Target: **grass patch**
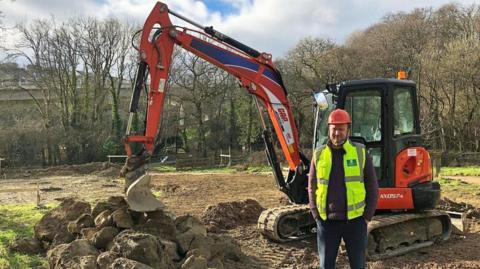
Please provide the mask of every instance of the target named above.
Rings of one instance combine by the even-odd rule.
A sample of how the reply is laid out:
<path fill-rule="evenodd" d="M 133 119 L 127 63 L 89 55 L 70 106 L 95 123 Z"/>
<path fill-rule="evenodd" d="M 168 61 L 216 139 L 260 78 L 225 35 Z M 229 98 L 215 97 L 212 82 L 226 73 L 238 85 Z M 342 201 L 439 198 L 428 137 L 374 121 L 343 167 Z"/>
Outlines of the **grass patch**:
<path fill-rule="evenodd" d="M 156 166 L 151 165 L 148 167 L 152 170 L 159 172 L 176 172 L 176 168 L 175 166 L 167 165 L 154 165 Z"/>
<path fill-rule="evenodd" d="M 193 168 L 187 168 L 179 170 L 177 170 L 175 166 L 159 165 L 157 166 L 150 166 L 149 168 L 152 170 L 159 172 L 189 172 L 210 173 L 231 173 L 237 171 L 233 168 L 225 167 L 215 167 L 207 168 L 203 167 Z"/>
<path fill-rule="evenodd" d="M 159 172 L 187 172 L 210 173 L 234 173 L 240 171 L 235 166 L 229 167 L 213 167 L 207 168 L 203 167 L 193 168 L 185 168 L 178 171 L 175 166 L 165 165 L 160 165 L 154 166 L 150 165 L 149 169 Z M 248 166 L 245 172 L 250 173 L 263 173 L 272 172 L 272 168 L 269 166 Z"/>
<path fill-rule="evenodd" d="M 35 255 L 29 255 L 9 252 L 8 247 L 11 242 L 18 236 L 27 236 L 31 237 L 34 233 L 33 228 L 34 224 L 49 210 L 55 205 L 50 205 L 43 209 L 36 208 L 36 205 L 32 204 L 13 204 L 9 205 L 0 205 L 0 269 L 45 268 L 49 268 L 45 258 Z"/>
<path fill-rule="evenodd" d="M 468 166 L 464 167 L 442 167 L 440 170 L 440 176 L 480 176 L 480 166 Z"/>
<path fill-rule="evenodd" d="M 441 184 L 442 190 L 447 191 L 454 191 L 467 194 L 472 194 L 477 195 L 475 194 L 480 193 L 480 186 L 475 184 L 471 184 L 460 180 L 445 178 L 441 178 L 437 181 Z"/>
<path fill-rule="evenodd" d="M 162 191 L 156 190 L 157 191 L 152 191 L 152 193 L 156 198 L 160 198 L 162 195 Z"/>
<path fill-rule="evenodd" d="M 181 171 L 197 172 L 202 173 L 232 173 L 236 172 L 236 169 L 229 167 L 213 167 L 209 168 L 198 168 L 182 169 Z"/>
<path fill-rule="evenodd" d="M 247 172 L 250 173 L 263 173 L 272 172 L 272 167 L 268 166 L 250 166 L 247 168 Z"/>
<path fill-rule="evenodd" d="M 441 193 L 442 197 L 446 197 L 454 201 L 458 202 L 462 202 L 470 204 L 476 207 L 480 207 L 480 185 L 476 184 L 473 184 L 459 180 L 446 178 L 445 177 L 437 179 L 441 186 Z"/>

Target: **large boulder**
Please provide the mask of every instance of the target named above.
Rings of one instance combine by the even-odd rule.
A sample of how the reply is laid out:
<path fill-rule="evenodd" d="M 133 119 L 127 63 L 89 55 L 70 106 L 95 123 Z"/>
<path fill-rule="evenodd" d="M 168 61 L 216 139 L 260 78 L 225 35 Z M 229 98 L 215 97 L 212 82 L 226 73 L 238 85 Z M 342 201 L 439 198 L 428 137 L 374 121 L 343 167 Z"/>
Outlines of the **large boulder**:
<path fill-rule="evenodd" d="M 116 227 L 126 229 L 132 228 L 134 224 L 133 220 L 131 216 L 124 207 L 123 209 L 118 209 L 113 212 L 112 215 L 112 219 Z"/>
<path fill-rule="evenodd" d="M 75 234 L 80 234 L 82 229 L 85 228 L 90 228 L 95 226 L 94 220 L 90 214 L 83 214 L 76 219 L 76 220 L 68 222 L 67 229 L 71 234 L 77 235 Z"/>
<path fill-rule="evenodd" d="M 128 207 L 128 205 L 124 197 L 125 196 L 111 196 L 107 198 L 107 203 L 115 208 L 124 208 Z"/>
<path fill-rule="evenodd" d="M 43 252 L 43 246 L 41 241 L 36 238 L 22 237 L 18 237 L 20 238 L 16 238 L 14 242 L 9 246 L 10 250 L 27 254 L 38 254 Z"/>
<path fill-rule="evenodd" d="M 172 216 L 161 210 L 157 210 L 159 211 L 151 212 L 147 213 L 144 220 L 142 219 L 140 224 L 134 226 L 133 230 L 145 233 L 147 233 L 166 240 L 175 241 L 175 237 L 177 232 L 175 222 Z"/>
<path fill-rule="evenodd" d="M 198 249 L 195 251 L 202 253 L 202 256 L 207 259 L 210 258 L 210 239 L 207 235 L 206 229 L 202 222 L 197 218 L 190 215 L 186 215 L 178 217 L 175 221 L 177 232 L 176 241 L 178 245 L 179 251 L 182 255 L 184 255 L 191 250 Z"/>
<path fill-rule="evenodd" d="M 240 246 L 235 240 L 234 238 L 224 235 L 216 235 L 214 234 L 209 236 L 213 242 L 210 243 L 211 257 L 212 260 L 218 258 L 222 260 L 227 259 L 235 261 L 241 260 L 244 256 Z"/>
<path fill-rule="evenodd" d="M 56 234 L 52 242 L 44 241 L 43 242 L 43 243 L 48 246 L 44 248 L 47 249 L 49 249 L 57 246 L 62 244 L 66 244 L 70 243 L 76 239 L 75 236 L 70 233 L 66 232 L 60 232 Z"/>
<path fill-rule="evenodd" d="M 96 247 L 100 249 L 105 249 L 108 245 L 115 237 L 119 232 L 117 228 L 109 226 L 103 228 L 94 234 L 91 240 L 91 243 Z"/>
<path fill-rule="evenodd" d="M 178 247 L 176 243 L 168 240 L 160 239 L 160 242 L 165 246 L 165 250 L 167 254 L 168 257 L 172 260 L 176 262 L 181 260 L 181 258 L 178 252 Z"/>
<path fill-rule="evenodd" d="M 154 236 L 129 230 L 124 230 L 115 237 L 109 249 L 111 251 L 119 253 L 121 257 L 123 257 L 140 262 L 155 268 L 161 269 L 165 268 L 165 269 L 169 268 L 169 259 L 162 243 Z"/>
<path fill-rule="evenodd" d="M 207 259 L 211 258 L 211 238 L 204 236 L 200 234 L 196 234 L 191 231 L 188 231 L 184 233 L 177 236 L 177 240 L 178 248 L 179 252 L 184 255 L 189 256 L 191 251 L 194 251 Z"/>
<path fill-rule="evenodd" d="M 113 219 L 111 215 L 112 212 L 108 209 L 106 209 L 100 213 L 95 217 L 94 222 L 96 227 L 101 228 L 109 226 L 113 226 Z"/>
<path fill-rule="evenodd" d="M 128 208 L 128 206 L 123 196 L 111 196 L 105 201 L 101 201 L 96 204 L 93 208 L 91 214 L 93 218 L 97 217 L 100 213 L 106 210 L 108 210 L 112 212 L 118 209 L 124 208 Z"/>
<path fill-rule="evenodd" d="M 208 262 L 208 268 L 211 269 L 224 269 L 224 265 L 221 259 L 217 258 L 215 258 Z"/>
<path fill-rule="evenodd" d="M 205 236 L 207 235 L 207 231 L 204 224 L 197 218 L 193 216 L 189 215 L 179 216 L 175 221 L 176 228 L 179 234 L 184 233 L 190 231 L 195 234 L 200 234 Z"/>
<path fill-rule="evenodd" d="M 207 260 L 207 259 L 201 256 L 195 256 L 191 255 L 193 256 L 188 257 L 185 262 L 181 265 L 181 269 L 208 269 Z"/>
<path fill-rule="evenodd" d="M 78 219 L 82 214 L 89 214 L 91 210 L 90 204 L 84 201 L 79 200 L 71 198 L 67 198 L 56 208 L 46 213 L 34 227 L 35 237 L 42 241 L 52 242 L 57 234 L 68 234 L 67 226 L 70 221 L 74 221 Z"/>
<path fill-rule="evenodd" d="M 118 258 L 107 268 L 110 269 L 153 269 L 155 268 L 134 260 L 131 260 L 126 258 L 120 257 L 122 258 Z"/>
<path fill-rule="evenodd" d="M 90 228 L 85 228 L 81 229 L 80 234 L 81 234 L 81 238 L 89 240 L 91 240 L 93 237 L 100 229 L 96 227 L 92 227 Z"/>
<path fill-rule="evenodd" d="M 87 256 L 83 256 L 79 258 L 80 267 L 78 268 L 83 269 L 97 269 L 97 267 L 98 267 L 96 262 L 97 256 L 93 255 L 89 255 Z M 69 268 L 71 268 L 70 266 Z"/>
<path fill-rule="evenodd" d="M 108 269 L 113 263 L 116 259 L 120 257 L 118 253 L 109 251 L 108 251 L 101 253 L 97 258 L 97 265 L 99 269 Z"/>
<path fill-rule="evenodd" d="M 47 256 L 48 261 L 51 269 L 83 268 L 92 268 L 92 269 L 96 268 L 96 259 L 100 252 L 86 240 L 80 239 L 68 244 L 62 244 L 55 247 L 48 251 Z M 82 264 L 89 267 L 81 267 Z"/>

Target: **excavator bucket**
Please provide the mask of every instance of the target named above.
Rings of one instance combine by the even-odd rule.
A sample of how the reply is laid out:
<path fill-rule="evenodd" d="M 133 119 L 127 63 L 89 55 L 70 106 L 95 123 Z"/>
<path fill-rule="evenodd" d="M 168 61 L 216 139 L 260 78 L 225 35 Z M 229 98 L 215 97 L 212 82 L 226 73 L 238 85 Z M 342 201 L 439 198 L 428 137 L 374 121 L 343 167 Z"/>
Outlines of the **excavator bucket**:
<path fill-rule="evenodd" d="M 141 176 L 129 186 L 126 192 L 126 200 L 131 210 L 139 212 L 150 212 L 165 208 L 165 205 L 157 199 L 152 193 L 150 189 L 150 182 L 151 178 L 149 174 L 144 174 Z"/>
<path fill-rule="evenodd" d="M 125 178 L 125 197 L 130 209 L 139 212 L 150 212 L 165 208 L 164 204 L 158 200 L 156 198 L 151 192 L 150 185 L 151 178 L 145 166 L 149 158 L 144 153 L 142 154 L 129 156 L 122 168 L 120 175 Z"/>

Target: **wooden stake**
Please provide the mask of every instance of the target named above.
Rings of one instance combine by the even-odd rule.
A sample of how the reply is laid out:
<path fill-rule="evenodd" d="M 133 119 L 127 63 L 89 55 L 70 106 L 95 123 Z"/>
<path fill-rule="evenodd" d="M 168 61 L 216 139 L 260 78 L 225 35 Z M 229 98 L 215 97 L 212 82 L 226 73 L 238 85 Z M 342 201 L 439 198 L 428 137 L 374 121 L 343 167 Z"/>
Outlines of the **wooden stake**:
<path fill-rule="evenodd" d="M 37 207 L 41 206 L 40 205 L 40 191 L 39 184 L 37 181 Z"/>

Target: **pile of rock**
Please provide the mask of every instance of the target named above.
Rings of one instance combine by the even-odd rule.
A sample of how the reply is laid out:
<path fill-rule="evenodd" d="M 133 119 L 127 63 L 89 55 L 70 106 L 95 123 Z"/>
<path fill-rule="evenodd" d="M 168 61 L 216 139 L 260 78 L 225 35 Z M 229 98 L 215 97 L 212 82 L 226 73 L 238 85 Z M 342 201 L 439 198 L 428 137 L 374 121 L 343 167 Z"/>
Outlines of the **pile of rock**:
<path fill-rule="evenodd" d="M 11 250 L 33 253 L 46 252 L 50 268 L 81 268 L 85 269 L 96 268 L 134 268 L 138 269 L 155 268 L 178 268 L 183 269 L 224 268 L 224 263 L 231 261 L 235 262 L 243 258 L 240 248 L 231 237 L 207 234 L 207 230 L 201 221 L 193 216 L 187 215 L 175 218 L 166 211 L 158 211 L 146 213 L 131 212 L 122 197 L 111 197 L 106 201 L 98 202 L 92 209 L 89 203 L 74 199 L 66 199 L 56 208 L 48 212 L 35 226 L 35 238 L 20 238 L 12 245 Z"/>
<path fill-rule="evenodd" d="M 469 218 L 476 219 L 480 219 L 480 208 L 477 208 L 470 204 L 469 204 L 462 202 L 455 202 L 445 197 L 440 200 L 438 205 L 437 208 L 442 210 L 451 211 L 462 212 L 466 213 L 466 217 Z"/>

